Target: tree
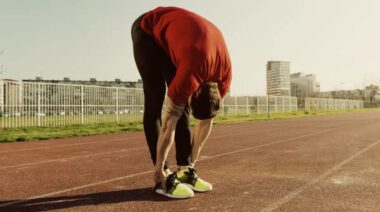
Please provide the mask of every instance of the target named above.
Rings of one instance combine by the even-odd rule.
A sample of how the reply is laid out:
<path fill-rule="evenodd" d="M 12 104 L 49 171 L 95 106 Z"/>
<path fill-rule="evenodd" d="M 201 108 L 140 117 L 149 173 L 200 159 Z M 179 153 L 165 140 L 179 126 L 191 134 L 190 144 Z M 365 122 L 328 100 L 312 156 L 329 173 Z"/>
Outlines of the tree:
<path fill-rule="evenodd" d="M 374 85 L 370 85 L 365 88 L 367 91 L 369 99 L 370 106 L 374 106 L 375 102 L 375 98 L 379 90 L 379 86 Z"/>

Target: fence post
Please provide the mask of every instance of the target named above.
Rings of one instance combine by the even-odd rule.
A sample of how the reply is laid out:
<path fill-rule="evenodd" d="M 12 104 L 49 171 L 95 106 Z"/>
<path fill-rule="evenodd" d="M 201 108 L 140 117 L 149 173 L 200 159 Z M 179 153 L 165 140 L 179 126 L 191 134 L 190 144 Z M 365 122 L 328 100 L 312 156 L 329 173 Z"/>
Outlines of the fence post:
<path fill-rule="evenodd" d="M 317 110 L 320 110 L 320 99 L 318 99 L 316 105 Z"/>
<path fill-rule="evenodd" d="M 224 115 L 225 111 L 224 113 L 225 107 L 224 109 L 225 105 L 224 107 L 225 102 L 224 104 L 225 100 L 225 98 L 223 98 L 221 102 L 221 106 L 222 114 L 223 118 L 225 114 Z"/>
<path fill-rule="evenodd" d="M 234 100 L 235 106 L 235 115 L 237 115 L 237 97 L 235 95 L 235 102 Z"/>
<path fill-rule="evenodd" d="M 83 126 L 84 122 L 84 88 L 85 87 L 81 86 L 81 123 Z"/>
<path fill-rule="evenodd" d="M 247 104 L 246 108 L 247 110 L 247 115 L 250 115 L 249 106 L 249 99 L 247 95 L 246 100 L 246 106 Z"/>
<path fill-rule="evenodd" d="M 305 106 L 305 111 L 309 111 L 308 112 L 310 111 L 309 106 L 309 98 L 305 98 L 305 104 L 304 108 Z"/>
<path fill-rule="evenodd" d="M 116 88 L 116 114 L 117 112 L 116 119 L 117 123 L 119 123 L 119 88 Z"/>
<path fill-rule="evenodd" d="M 22 110 L 23 106 L 23 96 L 22 98 L 23 90 L 23 84 L 22 82 L 18 82 L 19 86 L 18 97 L 19 97 L 17 101 L 17 113 L 19 113 L 19 116 L 17 116 L 16 123 L 16 127 L 18 127 L 22 126 L 23 122 L 22 123 L 21 118 L 23 114 Z"/>
<path fill-rule="evenodd" d="M 4 114 L 3 115 L 4 111 L 4 95 L 5 97 L 4 92 L 4 83 L 1 79 L 0 82 L 0 115 L 3 116 Z"/>
<path fill-rule="evenodd" d="M 267 95 L 267 117 L 270 117 L 270 108 L 269 99 L 269 95 Z"/>
<path fill-rule="evenodd" d="M 257 108 L 256 106 L 257 110 L 256 108 L 256 114 L 259 114 L 260 112 L 260 105 L 259 100 L 260 102 L 260 97 L 256 97 L 257 102 L 256 100 L 257 103 Z"/>
<path fill-rule="evenodd" d="M 37 92 L 38 96 L 37 101 L 37 111 L 38 121 L 37 126 L 40 127 L 41 125 L 41 110 L 40 106 L 41 107 L 40 103 L 41 99 L 41 85 L 39 82 L 37 85 Z"/>

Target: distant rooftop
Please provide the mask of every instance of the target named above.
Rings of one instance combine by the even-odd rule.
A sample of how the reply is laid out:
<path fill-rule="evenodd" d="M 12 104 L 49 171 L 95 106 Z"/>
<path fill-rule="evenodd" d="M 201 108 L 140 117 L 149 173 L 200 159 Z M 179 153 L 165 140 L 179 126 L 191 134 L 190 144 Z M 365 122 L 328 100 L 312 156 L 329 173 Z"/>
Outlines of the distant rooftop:
<path fill-rule="evenodd" d="M 117 78 L 115 80 L 111 81 L 102 80 L 98 80 L 95 78 L 91 78 L 88 80 L 72 80 L 68 77 L 64 77 L 64 78 L 60 80 L 54 79 L 50 79 L 46 80 L 41 77 L 37 77 L 34 79 L 25 79 L 21 81 L 24 82 L 37 82 L 48 83 L 69 84 L 78 84 L 89 85 L 106 86 L 127 87 L 142 87 L 142 80 L 140 79 L 137 81 L 122 81 L 121 79 Z"/>

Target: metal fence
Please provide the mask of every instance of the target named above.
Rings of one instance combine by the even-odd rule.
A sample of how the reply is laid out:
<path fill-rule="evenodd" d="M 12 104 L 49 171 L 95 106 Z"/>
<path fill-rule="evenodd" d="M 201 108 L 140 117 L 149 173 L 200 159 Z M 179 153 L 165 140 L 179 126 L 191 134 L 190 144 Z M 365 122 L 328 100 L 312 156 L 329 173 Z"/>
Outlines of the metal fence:
<path fill-rule="evenodd" d="M 236 115 L 245 115 L 255 113 L 259 114 L 264 113 L 269 113 L 290 112 L 295 112 L 298 110 L 297 105 L 297 97 L 281 96 L 240 96 L 236 97 L 228 96 L 223 99 L 221 110 L 221 116 Z"/>
<path fill-rule="evenodd" d="M 142 89 L 134 88 L 110 87 L 80 85 L 45 83 L 39 83 L 8 81 L 0 81 L 0 128 L 12 128 L 62 126 L 84 124 L 115 123 L 142 121 L 144 106 L 144 98 Z M 297 111 L 297 99 L 293 97 L 269 96 L 262 96 L 258 97 L 246 96 L 235 97 L 231 96 L 226 96 L 222 102 L 220 115 L 224 116 L 239 115 L 245 115 L 255 113 L 263 113 L 292 112 Z"/>
<path fill-rule="evenodd" d="M 89 124 L 113 122 L 132 122 L 141 120 L 143 111 L 143 91 L 140 89 L 92 86 L 59 84 L 41 83 L 33 83 L 11 82 L 8 81 L 4 82 L 0 82 L 0 88 L 2 95 L 0 101 L 0 128 L 12 128 L 42 126 L 61 126 L 81 124 Z"/>
<path fill-rule="evenodd" d="M 306 98 L 305 101 L 305 109 L 306 111 L 319 110 L 347 110 L 360 109 L 364 108 L 364 101 L 358 100 L 334 99 L 314 98 Z"/>

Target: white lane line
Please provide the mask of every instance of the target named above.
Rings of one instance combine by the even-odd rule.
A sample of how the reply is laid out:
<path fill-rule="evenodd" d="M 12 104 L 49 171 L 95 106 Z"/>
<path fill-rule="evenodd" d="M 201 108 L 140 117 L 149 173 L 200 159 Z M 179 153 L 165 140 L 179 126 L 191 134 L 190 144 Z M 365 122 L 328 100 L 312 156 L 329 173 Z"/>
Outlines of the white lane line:
<path fill-rule="evenodd" d="M 16 165 L 4 166 L 0 167 L 0 171 L 2 169 L 14 168 L 18 168 L 30 166 L 56 162 L 65 162 L 71 160 L 77 159 L 86 158 L 104 155 L 109 154 L 117 153 L 135 150 L 146 149 L 148 148 L 145 145 L 144 147 L 140 147 L 128 149 L 124 149 L 120 150 L 106 152 L 95 154 L 84 155 L 71 157 L 65 158 L 55 159 L 47 160 L 31 163 L 27 163 Z M 250 132 L 243 132 L 241 133 L 231 134 L 225 135 L 215 136 L 209 139 L 210 140 L 228 136 L 236 136 L 241 135 L 250 134 Z M 110 140 L 106 142 L 111 142 L 111 140 Z M 68 145 L 71 146 L 73 145 Z M 50 147 L 45 147 L 48 148 Z"/>
<path fill-rule="evenodd" d="M 66 147 L 76 146 L 92 144 L 101 144 L 110 142 L 127 141 L 133 140 L 136 139 L 144 139 L 144 137 L 142 136 L 133 136 L 135 137 L 127 138 L 121 138 L 108 140 L 98 141 L 91 141 L 76 143 L 72 144 L 68 144 L 52 146 L 45 146 L 41 147 L 25 148 L 21 149 L 13 150 L 0 151 L 0 155 L 2 153 L 11 153 L 16 152 L 29 151 L 43 149 L 52 149 Z M 222 137 L 226 135 L 221 135 Z"/>
<path fill-rule="evenodd" d="M 2 169 L 14 168 L 18 168 L 30 166 L 56 162 L 64 162 L 75 159 L 87 158 L 92 157 L 104 155 L 108 154 L 124 152 L 133 150 L 146 149 L 148 148 L 146 147 L 139 147 L 135 148 L 129 149 L 124 149 L 120 150 L 107 152 L 95 154 L 84 155 L 65 158 L 47 160 L 36 162 L 31 163 L 27 163 L 16 165 L 4 166 L 0 167 L 0 171 Z M 229 134 L 214 136 L 208 139 L 211 140 L 218 139 L 223 137 L 232 136 L 238 136 L 243 135 L 250 134 L 253 132 L 249 132 L 245 131 L 244 132 L 232 134 Z M 277 129 L 271 129 L 273 130 L 269 130 L 260 132 L 261 133 L 267 133 L 279 130 Z M 112 140 L 108 141 L 109 142 Z"/>
<path fill-rule="evenodd" d="M 57 195 L 64 193 L 82 189 L 94 186 L 110 183 L 117 181 L 125 180 L 126 179 L 143 175 L 151 173 L 153 173 L 153 169 L 149 171 L 140 172 L 138 173 L 129 175 L 111 179 L 102 181 L 100 181 L 93 183 L 80 186 L 67 189 L 49 193 L 37 196 L 31 197 L 25 199 L 8 202 L 9 203 L 0 204 L 0 208 L 21 203 L 28 202 L 26 201 L 37 199 L 44 198 L 52 196 Z"/>
<path fill-rule="evenodd" d="M 312 180 L 308 183 L 301 187 L 289 193 L 285 196 L 272 204 L 261 210 L 263 212 L 269 212 L 275 210 L 284 204 L 288 202 L 294 198 L 298 195 L 314 185 L 321 182 L 321 181 L 325 179 L 334 172 L 341 168 L 345 165 L 353 160 L 362 154 L 366 152 L 380 143 L 380 140 L 377 140 L 360 151 L 348 158 L 333 167 L 318 177 Z"/>
<path fill-rule="evenodd" d="M 109 142 L 127 141 L 137 139 L 144 139 L 144 137 L 142 136 L 134 136 L 136 137 L 126 138 L 121 138 L 108 140 L 98 141 L 91 141 L 76 143 L 72 144 L 68 144 L 52 146 L 45 146 L 41 147 L 25 148 L 21 149 L 13 150 L 0 151 L 0 153 L 11 153 L 16 152 L 29 151 L 43 149 L 52 149 L 66 147 L 76 146 L 92 144 L 101 144 Z"/>
<path fill-rule="evenodd" d="M 291 141 L 296 140 L 303 138 L 321 134 L 324 133 L 336 130 L 334 129 L 330 129 L 328 130 L 320 131 L 316 133 L 313 133 L 299 136 L 291 138 L 283 139 L 273 142 L 260 145 L 246 148 L 233 151 L 219 154 L 208 156 L 207 158 L 201 159 L 199 161 L 211 159 L 224 156 L 233 154 L 247 151 L 257 149 L 264 147 L 269 146 L 276 144 L 283 143 Z"/>
<path fill-rule="evenodd" d="M 76 156 L 65 158 L 56 159 L 41 161 L 32 163 L 28 163 L 16 165 L 6 166 L 0 167 L 0 171 L 2 169 L 14 168 L 18 168 L 30 166 L 43 164 L 57 162 L 65 162 L 76 159 L 93 157 L 96 156 L 106 155 L 109 154 L 126 152 L 136 150 L 145 149 L 148 147 L 136 147 L 138 148 L 124 149 L 113 151 L 104 152 L 95 154 L 90 154 L 86 155 Z"/>
<path fill-rule="evenodd" d="M 149 147 L 143 146 L 145 147 L 140 147 L 128 149 L 124 149 L 120 150 L 106 152 L 94 154 L 83 155 L 79 156 L 75 156 L 66 158 L 54 159 L 41 161 L 37 162 L 29 163 L 25 163 L 16 165 L 4 166 L 0 167 L 0 169 L 19 168 L 30 166 L 39 165 L 48 163 L 59 162 L 65 162 L 76 159 L 79 159 L 92 157 L 105 155 L 109 154 L 125 152 L 135 150 L 146 149 Z M 209 140 L 215 139 L 228 136 L 235 136 L 249 134 L 249 132 L 244 132 L 246 133 L 240 133 L 227 135 L 221 136 L 216 136 L 211 139 L 211 137 Z"/>
<path fill-rule="evenodd" d="M 229 133 L 222 135 L 216 135 L 209 138 L 208 140 L 211 140 L 224 137 L 231 136 L 241 135 L 250 134 L 258 134 L 269 133 L 286 130 L 287 129 L 293 129 L 296 127 L 294 126 L 290 126 L 286 127 L 282 127 L 270 128 L 269 130 L 255 131 L 247 131 L 247 129 L 240 130 L 242 129 L 240 129 L 233 132 L 239 132 L 233 134 Z"/>
<path fill-rule="evenodd" d="M 48 163 L 59 162 L 67 162 L 65 161 L 76 159 L 93 157 L 98 156 L 109 154 L 124 152 L 133 150 L 146 149 L 148 148 L 146 147 L 139 147 L 135 148 L 129 149 L 124 149 L 120 150 L 107 152 L 95 154 L 84 155 L 57 159 L 47 160 L 31 163 L 26 163 L 17 165 L 5 166 L 1 166 L 0 169 L 17 168 L 44 164 Z M 238 136 L 251 134 L 254 132 L 250 132 L 245 130 L 240 133 L 229 134 L 225 135 L 219 135 L 209 138 L 209 140 L 212 140 L 221 138 L 229 136 Z M 268 133 L 277 131 L 279 128 L 277 129 L 273 129 L 259 132 L 262 133 Z M 263 144 L 265 145 L 260 145 L 257 147 L 265 146 L 269 145 L 267 144 Z M 106 141 L 104 142 L 109 142 L 113 140 L 108 140 L 110 141 Z M 286 129 L 288 128 L 282 128 L 283 129 L 281 130 Z M 119 140 L 114 139 L 117 141 Z M 98 142 L 96 143 L 101 143 L 99 142 Z M 50 148 L 48 147 L 47 147 L 45 148 Z"/>
<path fill-rule="evenodd" d="M 128 141 L 134 139 L 144 139 L 144 136 L 133 136 L 135 137 L 125 138 L 120 138 L 108 140 L 98 141 L 89 141 L 71 144 L 58 145 L 54 146 L 47 146 L 39 147 L 27 148 L 12 150 L 0 151 L 0 154 L 4 153 L 8 153 L 19 152 L 36 150 L 43 149 L 52 149 L 66 147 L 77 146 L 91 144 L 101 144 L 109 142 Z M 283 130 L 284 129 L 294 128 L 294 126 L 292 127 L 279 127 L 269 130 L 259 131 L 255 133 L 265 133 L 279 130 L 279 129 Z M 208 138 L 211 139 L 218 138 L 226 136 L 230 136 L 232 134 L 226 134 L 222 135 L 219 135 Z M 246 132 L 246 130 L 252 128 L 248 126 L 247 128 L 241 129 L 240 130 L 234 132 Z M 233 134 L 236 135 L 241 135 L 239 134 Z M 247 133 L 243 133 L 241 134 L 245 134 Z"/>
<path fill-rule="evenodd" d="M 78 190 L 90 187 L 109 183 L 126 179 L 151 173 L 154 172 L 151 170 L 149 171 L 140 172 L 138 173 L 124 176 L 107 180 L 97 182 L 67 189 L 54 192 L 37 196 L 33 196 L 25 199 L 8 202 L 9 203 L 0 204 L 0 208 L 3 207 L 17 204 L 26 202 L 30 200 L 33 200 L 47 197 L 64 193 Z M 294 140 L 300 139 L 301 138 L 313 136 L 321 134 L 332 131 L 343 127 L 338 127 L 332 129 L 316 132 L 318 133 L 313 133 L 301 136 L 291 138 L 287 139 L 283 139 L 278 141 L 262 145 L 247 148 L 239 150 L 224 153 L 215 155 L 212 155 L 199 161 L 203 161 L 223 156 L 251 150 L 260 148 L 280 143 L 288 142 Z"/>
<path fill-rule="evenodd" d="M 9 153 L 18 152 L 35 150 L 42 149 L 51 149 L 65 147 L 75 146 L 91 144 L 100 144 L 109 142 L 124 141 L 130 140 L 133 139 L 142 139 L 139 137 L 134 137 L 130 138 L 126 138 L 120 139 L 122 138 L 108 140 L 98 141 L 91 141 L 76 143 L 72 144 L 68 144 L 53 146 L 35 147 L 31 148 L 27 148 L 14 150 L 0 151 L 0 153 Z"/>

